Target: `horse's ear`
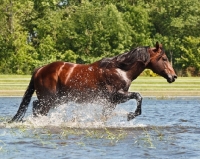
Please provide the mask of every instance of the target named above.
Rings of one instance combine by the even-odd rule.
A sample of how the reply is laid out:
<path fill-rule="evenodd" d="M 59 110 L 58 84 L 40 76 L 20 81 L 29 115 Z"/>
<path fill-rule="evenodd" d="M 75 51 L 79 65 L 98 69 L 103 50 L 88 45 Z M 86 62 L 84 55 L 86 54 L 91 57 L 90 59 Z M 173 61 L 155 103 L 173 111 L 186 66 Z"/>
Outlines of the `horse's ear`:
<path fill-rule="evenodd" d="M 160 46 L 158 40 L 156 43 L 156 50 L 159 50 Z"/>

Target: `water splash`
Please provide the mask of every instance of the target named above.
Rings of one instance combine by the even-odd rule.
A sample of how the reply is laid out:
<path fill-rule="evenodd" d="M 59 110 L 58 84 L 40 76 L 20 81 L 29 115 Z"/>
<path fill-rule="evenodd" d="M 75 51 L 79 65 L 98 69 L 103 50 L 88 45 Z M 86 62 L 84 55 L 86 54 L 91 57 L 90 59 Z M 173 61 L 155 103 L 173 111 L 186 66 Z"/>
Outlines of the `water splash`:
<path fill-rule="evenodd" d="M 39 127 L 54 126 L 59 127 L 61 126 L 73 128 L 105 128 L 109 127 L 116 128 L 126 128 L 133 127 L 144 126 L 146 125 L 136 123 L 135 120 L 129 121 L 127 121 L 127 116 L 128 110 L 127 112 L 124 108 L 118 107 L 114 110 L 107 120 L 104 120 L 104 118 L 102 114 L 102 109 L 103 109 L 102 105 L 96 104 L 85 104 L 67 103 L 69 104 L 64 104 L 49 112 L 48 116 L 42 116 L 35 118 L 31 117 L 33 116 L 28 116 L 25 123 L 29 123 L 35 127 Z"/>

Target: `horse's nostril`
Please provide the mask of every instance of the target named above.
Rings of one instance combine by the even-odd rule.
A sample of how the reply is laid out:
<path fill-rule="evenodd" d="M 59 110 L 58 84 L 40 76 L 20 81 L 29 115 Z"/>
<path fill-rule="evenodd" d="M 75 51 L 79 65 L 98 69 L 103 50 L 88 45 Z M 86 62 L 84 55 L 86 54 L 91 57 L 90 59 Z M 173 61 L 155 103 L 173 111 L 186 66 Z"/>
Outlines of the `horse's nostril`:
<path fill-rule="evenodd" d="M 177 79 L 177 75 L 174 75 L 174 78 Z"/>

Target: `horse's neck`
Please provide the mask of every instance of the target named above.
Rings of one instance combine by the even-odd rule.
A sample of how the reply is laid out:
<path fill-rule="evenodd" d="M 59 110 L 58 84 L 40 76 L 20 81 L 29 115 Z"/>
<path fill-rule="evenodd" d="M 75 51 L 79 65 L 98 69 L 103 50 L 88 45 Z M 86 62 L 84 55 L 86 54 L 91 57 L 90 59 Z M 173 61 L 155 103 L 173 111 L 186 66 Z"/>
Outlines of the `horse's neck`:
<path fill-rule="evenodd" d="M 102 68 L 110 69 L 111 68 L 118 68 L 126 72 L 129 79 L 132 80 L 136 79 L 143 71 L 146 67 L 147 65 L 150 61 L 150 56 L 148 52 L 147 51 L 148 47 L 140 47 L 142 48 L 137 48 L 126 53 L 115 56 L 116 57 L 102 59 L 99 66 Z"/>
<path fill-rule="evenodd" d="M 135 62 L 132 66 L 131 69 L 128 70 L 127 73 L 128 78 L 132 81 L 136 79 L 146 68 L 146 64 L 145 66 L 144 63 L 140 61 Z"/>
<path fill-rule="evenodd" d="M 150 60 L 150 56 L 148 52 L 147 51 L 147 47 L 143 47 L 141 48 L 137 48 L 131 51 L 117 56 L 116 58 L 116 62 L 118 67 L 123 70 L 128 71 L 134 70 L 134 72 L 136 72 L 135 68 L 138 68 L 140 71 L 140 68 L 142 68 L 146 67 Z"/>

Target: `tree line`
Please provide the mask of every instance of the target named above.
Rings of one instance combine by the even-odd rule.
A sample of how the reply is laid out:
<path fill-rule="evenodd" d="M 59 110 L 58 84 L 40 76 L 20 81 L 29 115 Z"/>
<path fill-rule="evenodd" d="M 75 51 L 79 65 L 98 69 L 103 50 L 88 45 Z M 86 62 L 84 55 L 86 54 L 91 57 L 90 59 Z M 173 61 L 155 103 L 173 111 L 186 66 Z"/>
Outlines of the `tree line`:
<path fill-rule="evenodd" d="M 104 57 L 110 57 L 127 51 L 138 46 L 154 46 L 156 41 L 163 43 L 165 50 L 175 69 L 179 75 L 189 76 L 192 75 L 199 76 L 200 66 L 200 1 L 198 0 L 112 0 L 16 0 L 0 0 L 0 74 L 30 74 L 36 68 L 45 64 L 58 60 L 80 63 L 91 63 Z"/>

